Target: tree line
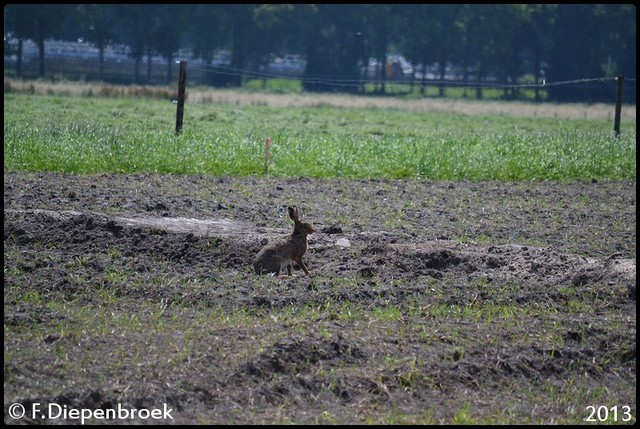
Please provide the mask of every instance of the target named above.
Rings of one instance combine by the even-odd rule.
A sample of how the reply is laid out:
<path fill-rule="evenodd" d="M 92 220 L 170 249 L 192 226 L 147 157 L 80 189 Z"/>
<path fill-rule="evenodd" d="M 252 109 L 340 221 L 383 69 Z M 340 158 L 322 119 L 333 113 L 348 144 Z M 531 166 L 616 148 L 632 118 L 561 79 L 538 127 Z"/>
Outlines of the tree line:
<path fill-rule="evenodd" d="M 265 67 L 273 53 L 300 54 L 306 61 L 303 83 L 305 91 L 359 91 L 359 86 L 338 86 L 337 81 L 360 81 L 371 57 L 384 66 L 390 52 L 400 53 L 419 68 L 424 80 L 427 65 L 437 65 L 440 94 L 444 95 L 446 69 L 454 67 L 464 82 L 475 83 L 478 98 L 482 97 L 483 84 L 491 80 L 508 84 L 568 81 L 621 75 L 636 78 L 636 6 L 629 4 L 425 4 L 421 5 L 399 4 L 130 4 L 15 4 L 5 6 L 5 56 L 10 49 L 17 56 L 16 73 L 21 76 L 22 40 L 30 39 L 38 45 L 40 76 L 45 77 L 45 39 L 76 40 L 81 37 L 98 48 L 100 65 L 104 64 L 104 49 L 115 42 L 127 45 L 135 62 L 135 82 L 145 82 L 145 56 L 149 74 L 151 54 L 161 55 L 167 62 L 167 80 L 171 82 L 171 69 L 179 50 L 186 49 L 209 65 L 217 51 L 224 50 L 230 53 L 229 67 L 238 70 L 258 70 Z M 556 101 L 598 101 L 598 92 L 570 85 L 548 87 L 549 98 Z M 385 93 L 386 75 L 384 67 L 379 67 L 376 76 L 380 93 Z M 240 85 L 240 76 L 232 76 L 225 84 Z M 19 40 L 15 49 L 6 43 L 11 38 Z M 512 87 L 508 96 L 516 97 Z"/>

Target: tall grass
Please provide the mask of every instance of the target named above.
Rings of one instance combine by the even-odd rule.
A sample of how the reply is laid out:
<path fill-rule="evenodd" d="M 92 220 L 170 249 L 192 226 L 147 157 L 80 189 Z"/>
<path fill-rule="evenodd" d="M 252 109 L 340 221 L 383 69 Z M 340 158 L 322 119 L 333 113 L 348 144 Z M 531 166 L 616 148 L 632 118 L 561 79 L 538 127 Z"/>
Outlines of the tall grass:
<path fill-rule="evenodd" d="M 106 98 L 90 96 L 49 96 L 9 93 L 4 97 L 4 171 L 55 171 L 85 174 L 103 172 L 137 173 L 144 172 L 240 176 L 264 174 L 264 141 L 269 135 L 272 145 L 268 174 L 278 176 L 369 178 L 419 178 L 455 180 L 557 180 L 630 179 L 636 176 L 636 146 L 635 121 L 623 121 L 621 137 L 612 136 L 612 121 L 602 120 L 512 117 L 479 113 L 474 115 L 438 112 L 418 112 L 389 108 L 343 108 L 331 106 L 301 107 L 275 107 L 260 105 L 186 104 L 183 131 L 178 137 L 174 134 L 176 105 L 167 100 L 140 98 Z"/>

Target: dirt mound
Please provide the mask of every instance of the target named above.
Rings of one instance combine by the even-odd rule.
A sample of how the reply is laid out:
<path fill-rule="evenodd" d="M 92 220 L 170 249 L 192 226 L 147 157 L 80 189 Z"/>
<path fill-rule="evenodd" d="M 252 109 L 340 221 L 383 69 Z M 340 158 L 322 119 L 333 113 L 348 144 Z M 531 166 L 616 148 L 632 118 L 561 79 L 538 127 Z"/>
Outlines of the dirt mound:
<path fill-rule="evenodd" d="M 388 234 L 317 233 L 310 237 L 310 249 L 306 257 L 314 268 L 314 274 L 321 277 L 354 276 L 369 286 L 338 298 L 354 300 L 391 295 L 398 299 L 428 290 L 425 278 L 450 279 L 465 277 L 466 281 L 488 286 L 472 296 L 465 296 L 463 300 L 496 299 L 492 290 L 508 285 L 531 283 L 539 287 L 508 297 L 522 303 L 538 299 L 549 299 L 554 287 L 567 284 L 586 288 L 597 283 L 630 285 L 635 284 L 636 269 L 634 260 L 615 255 L 605 258 L 586 257 L 561 253 L 549 247 L 544 248 L 514 244 L 500 245 L 483 245 L 442 240 L 407 243 L 398 243 L 398 238 Z M 246 223 L 224 219 L 202 219 L 140 216 L 124 217 L 91 212 L 38 210 L 10 210 L 5 210 L 5 237 L 10 237 L 19 245 L 38 240 L 62 246 L 72 246 L 74 253 L 82 252 L 92 276 L 104 271 L 104 258 L 95 250 L 115 248 L 124 255 L 159 255 L 187 268 L 204 263 L 212 270 L 251 271 L 250 260 L 268 239 L 284 232 L 260 228 L 260 233 L 251 230 Z M 304 293 L 299 296 L 275 297 L 253 296 L 249 302 L 253 305 L 285 305 L 292 302 L 308 304 L 308 298 Z M 65 288 L 60 283 L 59 272 L 53 271 L 50 277 L 35 280 Z M 401 289 L 385 287 L 393 279 L 415 286 Z M 154 267 L 139 265 L 138 271 L 152 271 Z M 158 291 L 149 289 L 148 294 L 158 295 Z M 172 295 L 176 290 L 167 290 L 163 294 Z M 137 290 L 137 294 L 145 294 L 145 290 Z M 22 269 L 30 269 L 27 263 Z"/>

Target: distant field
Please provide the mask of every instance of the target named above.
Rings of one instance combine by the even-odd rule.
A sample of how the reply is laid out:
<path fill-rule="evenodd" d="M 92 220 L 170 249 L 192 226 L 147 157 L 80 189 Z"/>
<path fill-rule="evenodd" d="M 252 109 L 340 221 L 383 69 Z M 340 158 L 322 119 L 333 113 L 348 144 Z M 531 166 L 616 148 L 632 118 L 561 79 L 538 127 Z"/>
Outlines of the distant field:
<path fill-rule="evenodd" d="M 456 113 L 468 115 L 487 114 L 503 116 L 538 117 L 546 117 L 560 119 L 600 119 L 613 120 L 614 112 L 613 104 L 537 103 L 518 101 L 486 101 L 458 97 L 413 99 L 409 97 L 362 97 L 339 94 L 308 94 L 300 93 L 300 88 L 280 86 L 276 89 L 252 85 L 249 89 L 227 90 L 213 89 L 209 87 L 187 87 L 187 99 L 189 103 L 212 103 L 242 105 L 258 105 L 276 107 L 309 107 L 328 106 L 348 108 L 386 108 L 425 113 L 437 112 L 444 113 Z M 118 97 L 143 97 L 165 99 L 176 99 L 177 86 L 154 86 L 118 85 L 58 81 L 57 82 L 5 79 L 5 92 L 29 93 L 35 95 L 72 95 Z M 636 123 L 636 105 L 623 105 L 621 120 Z"/>
<path fill-rule="evenodd" d="M 175 92 L 171 88 L 114 86 L 87 84 L 5 81 L 4 116 L 4 171 L 57 171 L 83 174 L 101 172 L 139 173 L 144 172 L 238 176 L 265 174 L 264 141 L 268 135 L 272 142 L 268 174 L 282 177 L 409 178 L 440 180 L 579 180 L 636 178 L 635 106 L 624 106 L 621 137 L 613 138 L 613 105 L 567 105 L 430 99 L 412 100 L 334 95 L 284 94 L 253 93 L 199 88 L 188 89 L 182 136 L 175 137 Z"/>

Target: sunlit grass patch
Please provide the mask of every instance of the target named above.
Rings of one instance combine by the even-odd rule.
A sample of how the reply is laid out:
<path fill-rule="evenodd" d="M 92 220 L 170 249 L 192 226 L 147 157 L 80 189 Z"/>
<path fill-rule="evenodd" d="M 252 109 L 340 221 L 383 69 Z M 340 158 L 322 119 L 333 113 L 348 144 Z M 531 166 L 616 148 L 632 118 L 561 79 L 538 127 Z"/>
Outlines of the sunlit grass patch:
<path fill-rule="evenodd" d="M 420 113 L 370 107 L 365 108 L 241 106 L 198 104 L 187 106 L 183 133 L 177 136 L 174 131 L 175 105 L 167 101 L 142 99 L 63 97 L 9 94 L 5 97 L 4 150 L 4 171 L 54 171 L 84 174 L 102 172 L 136 173 L 143 172 L 232 176 L 249 176 L 265 174 L 264 152 L 266 136 L 272 141 L 268 175 L 286 177 L 341 178 L 408 178 L 442 180 L 578 180 L 635 178 L 635 124 L 625 122 L 621 137 L 613 137 L 610 123 L 600 120 L 565 120 L 437 113 Z"/>

